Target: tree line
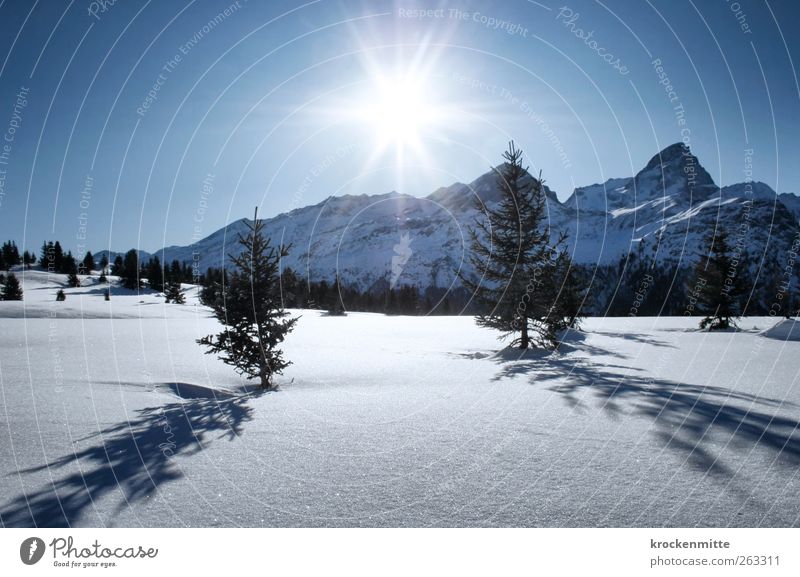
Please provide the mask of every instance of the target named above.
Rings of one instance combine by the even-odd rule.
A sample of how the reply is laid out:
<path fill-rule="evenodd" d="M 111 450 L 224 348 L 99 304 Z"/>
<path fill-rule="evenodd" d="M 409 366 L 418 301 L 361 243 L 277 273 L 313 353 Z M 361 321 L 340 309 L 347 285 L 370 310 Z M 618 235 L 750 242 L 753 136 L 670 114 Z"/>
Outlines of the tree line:
<path fill-rule="evenodd" d="M 800 308 L 800 298 L 796 276 L 790 279 L 785 276 L 785 263 L 778 262 L 777 251 L 772 251 L 764 257 L 764 263 L 745 255 L 735 259 L 724 226 L 719 226 L 715 232 L 706 235 L 695 264 L 684 264 L 668 259 L 655 261 L 655 246 L 642 241 L 636 250 L 620 258 L 617 263 L 590 267 L 580 266 L 579 273 L 591 284 L 590 297 L 585 304 L 586 316 L 663 316 L 708 315 L 719 307 L 730 312 L 729 318 L 733 320 L 742 316 L 797 316 Z M 721 329 L 731 324 L 721 321 Z"/>

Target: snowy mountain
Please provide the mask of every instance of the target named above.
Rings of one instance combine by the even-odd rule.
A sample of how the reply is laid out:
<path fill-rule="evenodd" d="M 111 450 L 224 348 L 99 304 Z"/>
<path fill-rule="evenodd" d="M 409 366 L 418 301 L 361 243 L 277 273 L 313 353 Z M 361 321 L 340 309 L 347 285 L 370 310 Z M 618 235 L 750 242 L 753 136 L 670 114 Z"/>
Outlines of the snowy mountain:
<path fill-rule="evenodd" d="M 575 261 L 589 266 L 614 263 L 642 246 L 660 262 L 684 265 L 693 262 L 701 250 L 703 238 L 716 227 L 726 227 L 732 245 L 741 248 L 755 263 L 790 249 L 800 215 L 800 199 L 793 194 L 778 194 L 762 182 L 739 183 L 719 188 L 694 155 L 680 142 L 658 152 L 636 176 L 610 179 L 604 183 L 577 188 L 563 204 L 552 190 L 547 189 L 549 226 L 554 233 L 567 230 Z M 343 282 L 363 289 L 388 284 L 415 284 L 421 287 L 447 287 L 457 282 L 457 270 L 467 265 L 468 229 L 480 215 L 477 201 L 490 206 L 498 202 L 500 194 L 495 175 L 490 171 L 468 184 L 454 183 L 422 198 L 395 193 L 336 197 L 265 220 L 267 232 L 275 241 L 293 245 L 285 264 L 310 280 L 332 279 L 337 272 Z M 155 253 L 164 261 L 195 261 L 201 271 L 222 265 L 226 254 L 238 253 L 237 236 L 247 228 L 241 219 L 188 247 L 170 246 Z"/>

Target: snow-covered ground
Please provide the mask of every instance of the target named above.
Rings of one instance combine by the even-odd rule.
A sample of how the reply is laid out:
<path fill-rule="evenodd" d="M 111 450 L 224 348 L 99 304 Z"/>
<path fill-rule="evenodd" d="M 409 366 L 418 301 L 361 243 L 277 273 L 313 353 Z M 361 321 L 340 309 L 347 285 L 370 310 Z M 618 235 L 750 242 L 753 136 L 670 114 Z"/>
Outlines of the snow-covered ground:
<path fill-rule="evenodd" d="M 467 317 L 397 317 L 352 313 L 345 317 L 328 317 L 307 310 L 286 342 L 286 355 L 292 362 L 275 393 L 249 394 L 231 368 L 205 353 L 194 340 L 219 328 L 207 309 L 196 305 L 196 289 L 187 287 L 186 305 L 163 305 L 163 297 L 114 291 L 107 303 L 98 284 L 67 290 L 67 301 L 55 303 L 56 278 L 31 270 L 24 274 L 25 302 L 0 302 L 0 515 L 3 525 L 166 526 L 800 526 L 800 342 L 762 336 L 777 319 L 744 318 L 741 332 L 696 332 L 697 318 L 588 319 L 557 354 L 515 354 Z"/>

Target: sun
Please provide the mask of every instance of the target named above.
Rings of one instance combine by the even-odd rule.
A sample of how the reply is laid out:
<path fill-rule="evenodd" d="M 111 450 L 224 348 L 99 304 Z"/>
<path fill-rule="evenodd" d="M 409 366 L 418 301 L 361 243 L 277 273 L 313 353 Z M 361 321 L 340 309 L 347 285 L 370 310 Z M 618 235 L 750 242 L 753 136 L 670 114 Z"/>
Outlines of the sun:
<path fill-rule="evenodd" d="M 379 148 L 395 147 L 404 148 L 419 148 L 424 134 L 436 121 L 437 114 L 435 108 L 428 99 L 430 93 L 421 79 L 410 75 L 400 75 L 391 77 L 380 77 L 375 80 L 362 110 L 362 118 L 370 125 L 376 137 Z"/>

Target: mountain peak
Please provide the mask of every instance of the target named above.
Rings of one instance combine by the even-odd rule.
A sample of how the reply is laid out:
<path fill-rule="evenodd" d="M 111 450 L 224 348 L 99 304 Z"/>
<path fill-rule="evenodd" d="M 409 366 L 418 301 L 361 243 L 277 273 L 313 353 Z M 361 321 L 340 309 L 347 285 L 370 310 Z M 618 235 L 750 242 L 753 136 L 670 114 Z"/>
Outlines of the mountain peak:
<path fill-rule="evenodd" d="M 647 170 L 662 165 L 671 163 L 686 157 L 697 158 L 692 155 L 690 148 L 682 142 L 678 142 L 668 146 L 651 158 L 644 170 Z"/>
<path fill-rule="evenodd" d="M 679 141 L 667 147 L 651 158 L 645 168 L 636 175 L 637 190 L 648 190 L 661 191 L 665 194 L 677 193 L 695 195 L 702 197 L 715 193 L 718 189 L 712 178 L 692 153 L 690 147 Z"/>
<path fill-rule="evenodd" d="M 679 141 L 672 144 L 664 148 L 659 154 L 663 157 L 671 157 L 683 154 L 684 155 L 691 154 L 690 147 L 683 142 Z"/>

